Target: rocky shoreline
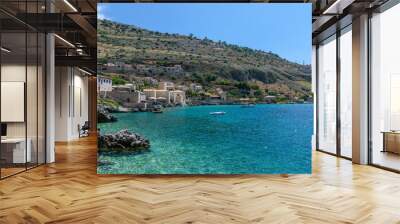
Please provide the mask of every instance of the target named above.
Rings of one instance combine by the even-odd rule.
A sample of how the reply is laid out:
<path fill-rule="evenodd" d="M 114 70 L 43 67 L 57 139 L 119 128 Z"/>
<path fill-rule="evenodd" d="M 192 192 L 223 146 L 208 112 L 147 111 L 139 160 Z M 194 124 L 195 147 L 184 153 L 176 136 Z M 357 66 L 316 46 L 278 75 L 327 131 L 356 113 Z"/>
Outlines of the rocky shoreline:
<path fill-rule="evenodd" d="M 102 123 L 115 122 L 118 120 L 115 116 L 111 114 L 109 109 L 107 107 L 100 105 L 98 105 L 97 108 L 97 117 L 98 123 Z"/>
<path fill-rule="evenodd" d="M 114 116 L 110 113 L 121 113 L 142 112 L 152 112 L 154 108 L 153 106 L 150 106 L 146 108 L 138 107 L 129 107 L 131 108 L 126 107 L 122 107 L 106 109 L 106 113 L 108 112 L 109 115 Z M 242 103 L 238 102 L 231 102 L 217 103 L 202 101 L 204 102 L 197 102 L 189 103 L 185 106 L 207 106 L 226 105 L 242 105 Z M 254 104 L 312 104 L 312 102 L 307 102 L 297 103 L 293 102 L 283 103 L 272 103 L 258 102 Z M 181 106 L 163 105 L 162 104 L 162 108 L 179 107 Z M 98 121 L 101 122 L 114 122 L 112 121 Z"/>
<path fill-rule="evenodd" d="M 125 129 L 112 134 L 99 135 L 98 140 L 98 144 L 99 150 L 100 152 L 109 151 L 136 151 L 140 150 L 147 149 L 150 147 L 150 143 L 148 139 L 146 139 L 139 135 L 131 132 Z"/>

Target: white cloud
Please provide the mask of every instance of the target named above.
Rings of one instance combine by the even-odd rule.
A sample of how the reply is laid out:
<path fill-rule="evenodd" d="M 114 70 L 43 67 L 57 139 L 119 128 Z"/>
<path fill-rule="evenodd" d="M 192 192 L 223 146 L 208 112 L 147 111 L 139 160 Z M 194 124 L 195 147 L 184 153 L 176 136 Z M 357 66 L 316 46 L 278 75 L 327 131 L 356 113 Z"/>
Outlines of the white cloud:
<path fill-rule="evenodd" d="M 106 6 L 98 4 L 97 11 L 97 18 L 102 20 L 105 19 L 109 19 L 108 15 L 107 17 L 105 13 L 107 11 L 106 8 Z"/>

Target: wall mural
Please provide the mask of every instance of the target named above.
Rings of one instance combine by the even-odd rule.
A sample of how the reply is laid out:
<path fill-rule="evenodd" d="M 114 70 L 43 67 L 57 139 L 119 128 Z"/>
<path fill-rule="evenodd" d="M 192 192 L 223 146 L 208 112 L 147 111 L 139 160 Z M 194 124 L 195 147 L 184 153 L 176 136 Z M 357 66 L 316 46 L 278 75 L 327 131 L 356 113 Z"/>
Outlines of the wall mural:
<path fill-rule="evenodd" d="M 98 174 L 302 174 L 311 172 L 311 138 L 313 126 L 313 113 L 311 83 L 311 4 L 267 4 L 263 3 L 225 4 L 180 4 L 134 3 L 120 4 L 104 3 L 98 5 L 98 118 L 99 125 Z"/>

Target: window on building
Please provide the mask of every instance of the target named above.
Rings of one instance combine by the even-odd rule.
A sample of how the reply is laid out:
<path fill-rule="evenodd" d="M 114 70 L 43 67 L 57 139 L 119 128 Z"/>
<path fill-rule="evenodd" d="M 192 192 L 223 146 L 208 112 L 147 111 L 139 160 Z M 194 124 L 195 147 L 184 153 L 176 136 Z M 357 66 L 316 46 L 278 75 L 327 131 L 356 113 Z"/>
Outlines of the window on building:
<path fill-rule="evenodd" d="M 350 158 L 352 157 L 352 34 L 351 25 L 341 31 L 340 42 L 340 102 L 340 152 L 342 156 Z"/>
<path fill-rule="evenodd" d="M 372 110 L 370 114 L 372 123 L 371 124 L 372 151 L 371 155 L 372 163 L 381 166 L 393 169 L 400 170 L 400 65 L 399 61 L 400 43 L 400 34 L 398 25 L 400 20 L 400 4 L 399 4 L 381 13 L 373 15 L 371 19 L 372 48 L 371 63 L 372 68 L 371 77 L 371 108 Z"/>
<path fill-rule="evenodd" d="M 332 153 L 336 153 L 336 36 L 334 35 L 323 42 L 319 45 L 318 50 L 318 112 L 318 149 Z"/>

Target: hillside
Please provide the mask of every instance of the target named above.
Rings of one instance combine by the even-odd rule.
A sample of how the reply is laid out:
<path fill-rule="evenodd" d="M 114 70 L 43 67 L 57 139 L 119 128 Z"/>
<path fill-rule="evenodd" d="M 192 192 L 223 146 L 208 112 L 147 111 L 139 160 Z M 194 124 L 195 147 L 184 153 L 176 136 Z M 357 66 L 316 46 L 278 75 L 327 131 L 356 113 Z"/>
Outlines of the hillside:
<path fill-rule="evenodd" d="M 128 69 L 120 69 L 112 72 L 102 71 L 103 75 L 120 74 L 123 79 L 132 80 L 129 76 L 138 77 L 152 77 L 158 80 L 171 81 L 180 85 L 201 84 L 206 92 L 214 93 L 217 89 L 227 92 L 229 98 L 253 96 L 261 99 L 267 95 L 273 95 L 284 101 L 291 101 L 301 99 L 308 99 L 312 96 L 310 91 L 311 69 L 310 65 L 303 65 L 291 62 L 271 52 L 266 52 L 221 42 L 216 42 L 206 38 L 202 39 L 197 38 L 192 35 L 188 36 L 156 32 L 129 25 L 125 25 L 107 20 L 98 20 L 98 64 L 115 63 L 122 63 L 129 65 Z"/>

